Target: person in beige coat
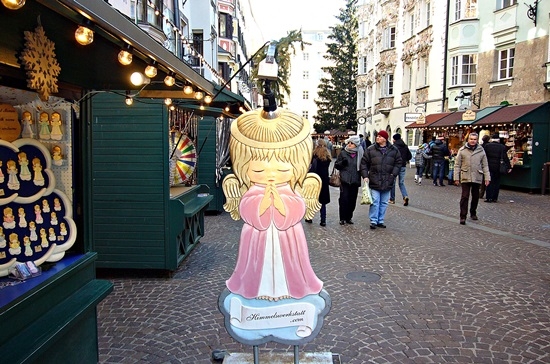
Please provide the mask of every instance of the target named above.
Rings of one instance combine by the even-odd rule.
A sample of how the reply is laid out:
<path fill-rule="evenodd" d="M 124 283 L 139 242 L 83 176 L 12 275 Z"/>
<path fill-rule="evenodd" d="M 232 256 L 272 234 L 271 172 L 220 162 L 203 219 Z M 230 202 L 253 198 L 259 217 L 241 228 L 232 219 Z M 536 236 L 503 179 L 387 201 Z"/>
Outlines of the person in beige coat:
<path fill-rule="evenodd" d="M 469 197 L 471 193 L 472 198 L 469 211 L 472 220 L 478 220 L 477 213 L 477 208 L 479 200 L 480 186 L 483 182 L 487 186 L 490 182 L 490 175 L 487 158 L 483 147 L 478 144 L 478 133 L 470 133 L 466 144 L 460 148 L 455 159 L 454 171 L 455 181 L 455 185 L 462 184 L 462 192 L 460 202 L 460 224 L 465 225 L 468 209 Z"/>

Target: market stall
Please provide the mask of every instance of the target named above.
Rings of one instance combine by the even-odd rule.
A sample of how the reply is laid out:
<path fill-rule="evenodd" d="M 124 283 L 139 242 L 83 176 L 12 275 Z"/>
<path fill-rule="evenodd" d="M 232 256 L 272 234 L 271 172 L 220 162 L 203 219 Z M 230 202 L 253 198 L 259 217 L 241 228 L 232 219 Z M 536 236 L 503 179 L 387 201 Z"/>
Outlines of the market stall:
<path fill-rule="evenodd" d="M 550 161 L 550 102 L 504 106 L 487 116 L 473 123 L 472 127 L 479 131 L 484 131 L 490 135 L 498 133 L 502 141 L 508 148 L 508 155 L 511 160 L 513 167 L 512 173 L 502 176 L 501 185 L 536 191 L 540 191 L 542 180 L 542 171 L 546 162 Z"/>

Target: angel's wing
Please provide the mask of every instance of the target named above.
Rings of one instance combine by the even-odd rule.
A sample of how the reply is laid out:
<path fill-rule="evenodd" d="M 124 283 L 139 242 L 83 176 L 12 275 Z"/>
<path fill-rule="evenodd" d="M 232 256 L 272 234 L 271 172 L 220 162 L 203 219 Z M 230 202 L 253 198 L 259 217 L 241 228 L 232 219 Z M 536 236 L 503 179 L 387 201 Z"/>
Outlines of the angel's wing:
<path fill-rule="evenodd" d="M 239 205 L 242 195 L 239 182 L 237 178 L 234 174 L 228 174 L 224 179 L 222 183 L 222 187 L 224 194 L 226 198 L 226 202 L 223 206 L 224 210 L 230 213 L 230 216 L 235 220 L 240 220 Z"/>
<path fill-rule="evenodd" d="M 320 210 L 321 206 L 318 199 L 321 189 L 322 182 L 320 178 L 317 174 L 312 173 L 308 173 L 304 181 L 300 192 L 305 201 L 306 205 L 306 213 L 304 218 L 308 220 L 312 219 L 316 212 Z"/>

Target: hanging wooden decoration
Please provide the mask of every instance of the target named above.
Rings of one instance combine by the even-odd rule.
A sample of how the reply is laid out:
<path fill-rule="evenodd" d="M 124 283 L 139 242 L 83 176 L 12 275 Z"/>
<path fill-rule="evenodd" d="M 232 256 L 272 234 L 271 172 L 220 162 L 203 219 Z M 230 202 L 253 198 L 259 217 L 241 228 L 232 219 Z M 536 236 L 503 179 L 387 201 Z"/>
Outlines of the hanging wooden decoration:
<path fill-rule="evenodd" d="M 55 55 L 55 44 L 45 36 L 45 32 L 42 26 L 38 25 L 34 32 L 24 31 L 25 41 L 25 48 L 22 52 L 20 58 L 25 68 L 27 75 L 27 87 L 37 91 L 41 100 L 47 101 L 50 95 L 58 92 L 57 77 L 60 73 L 61 69 Z"/>

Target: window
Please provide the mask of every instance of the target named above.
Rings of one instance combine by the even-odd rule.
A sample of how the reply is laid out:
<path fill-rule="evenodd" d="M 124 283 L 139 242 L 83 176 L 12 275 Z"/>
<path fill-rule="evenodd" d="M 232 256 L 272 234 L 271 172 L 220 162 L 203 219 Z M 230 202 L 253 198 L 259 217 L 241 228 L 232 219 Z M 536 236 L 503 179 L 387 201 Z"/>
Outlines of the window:
<path fill-rule="evenodd" d="M 359 58 L 359 74 L 366 74 L 367 72 L 367 57 L 365 56 Z"/>
<path fill-rule="evenodd" d="M 415 16 L 413 12 L 412 11 L 409 15 L 409 36 L 412 37 L 415 33 Z"/>
<path fill-rule="evenodd" d="M 417 79 L 418 81 L 417 83 L 418 87 L 423 87 L 428 85 L 428 59 L 423 57 L 418 59 L 418 77 Z"/>
<path fill-rule="evenodd" d="M 497 0 L 497 10 L 501 9 L 517 4 L 517 0 Z"/>
<path fill-rule="evenodd" d="M 219 15 L 219 36 L 223 38 L 232 38 L 233 34 L 233 24 L 231 15 L 226 13 L 220 12 Z"/>
<path fill-rule="evenodd" d="M 309 117 L 309 112 L 307 111 L 302 111 L 302 117 L 306 119 L 310 118 Z"/>
<path fill-rule="evenodd" d="M 454 22 L 462 19 L 471 18 L 475 18 L 477 15 L 477 0 L 455 0 L 454 15 Z"/>
<path fill-rule="evenodd" d="M 422 14 L 423 18 L 422 20 L 424 27 L 428 27 L 431 23 L 431 5 L 430 1 L 424 1 L 423 5 L 422 6 Z"/>
<path fill-rule="evenodd" d="M 404 79 L 403 87 L 403 91 L 407 92 L 411 90 L 412 84 L 412 67 L 410 64 L 405 66 L 403 69 L 403 81 Z"/>
<path fill-rule="evenodd" d="M 509 49 L 501 50 L 498 54 L 498 80 L 508 79 L 513 77 L 513 70 L 514 62 L 515 48 L 511 48 Z"/>
<path fill-rule="evenodd" d="M 357 101 L 358 103 L 358 108 L 361 109 L 365 109 L 366 107 L 366 93 L 364 90 L 360 90 L 358 93 Z"/>
<path fill-rule="evenodd" d="M 395 47 L 396 29 L 395 27 L 391 27 L 384 29 L 383 38 L 383 47 L 381 48 L 386 49 L 393 48 Z"/>
<path fill-rule="evenodd" d="M 385 75 L 384 75 L 381 81 L 381 97 L 386 97 L 393 96 L 393 89 L 394 75 L 392 74 L 387 74 Z"/>
<path fill-rule="evenodd" d="M 309 91 L 303 91 L 303 98 L 304 100 L 308 100 L 309 98 Z"/>
<path fill-rule="evenodd" d="M 477 55 L 462 55 L 458 56 L 452 57 L 451 64 L 451 86 L 462 85 L 472 85 L 476 83 L 477 63 Z"/>
<path fill-rule="evenodd" d="M 303 53 L 303 59 L 304 61 L 308 61 L 309 59 L 309 53 Z"/>
<path fill-rule="evenodd" d="M 309 79 L 309 71 L 303 71 L 303 79 L 305 80 Z"/>

